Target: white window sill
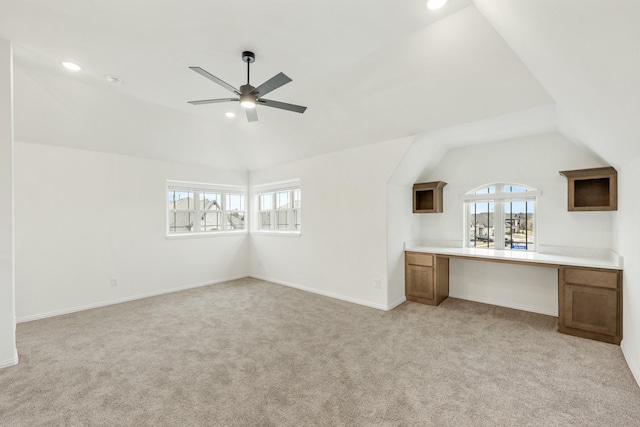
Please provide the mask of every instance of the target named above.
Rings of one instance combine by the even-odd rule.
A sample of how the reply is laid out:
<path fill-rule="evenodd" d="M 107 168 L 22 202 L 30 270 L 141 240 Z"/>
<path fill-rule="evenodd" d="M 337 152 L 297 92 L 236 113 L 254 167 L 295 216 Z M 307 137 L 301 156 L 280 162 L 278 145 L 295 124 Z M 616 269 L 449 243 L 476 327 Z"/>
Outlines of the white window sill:
<path fill-rule="evenodd" d="M 274 236 L 287 237 L 300 237 L 301 235 L 301 231 L 287 231 L 265 230 L 252 230 L 251 233 L 253 235 Z"/>
<path fill-rule="evenodd" d="M 240 230 L 238 231 L 230 231 L 210 232 L 190 233 L 170 234 L 165 236 L 166 240 L 181 239 L 200 238 L 204 238 L 224 236 L 236 236 L 249 234 L 247 230 Z"/>

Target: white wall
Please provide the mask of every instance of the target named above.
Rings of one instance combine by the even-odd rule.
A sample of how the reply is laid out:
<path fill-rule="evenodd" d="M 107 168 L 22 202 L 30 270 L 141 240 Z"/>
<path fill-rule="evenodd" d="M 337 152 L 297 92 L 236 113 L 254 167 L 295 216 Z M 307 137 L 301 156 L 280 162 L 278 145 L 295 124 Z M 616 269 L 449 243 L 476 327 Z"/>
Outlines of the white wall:
<path fill-rule="evenodd" d="M 18 320 L 25 320 L 92 307 L 195 285 L 205 284 L 248 275 L 248 235 L 176 239 L 166 239 L 166 183 L 167 179 L 235 185 L 247 185 L 248 173 L 217 171 L 210 168 L 21 142 L 15 142 L 16 258 L 16 308 Z M 111 286 L 112 276 L 119 277 L 121 285 Z"/>
<path fill-rule="evenodd" d="M 408 138 L 360 147 L 302 160 L 250 173 L 251 184 L 256 185 L 299 178 L 301 182 L 302 200 L 302 235 L 298 237 L 285 237 L 251 234 L 250 263 L 251 275 L 257 277 L 322 294 L 383 309 L 389 308 L 387 292 L 387 181 L 412 141 Z M 375 280 L 382 281 L 379 289 L 375 287 Z"/>
<path fill-rule="evenodd" d="M 619 205 L 614 223 L 615 243 L 615 250 L 624 256 L 623 297 L 623 339 L 621 346 L 628 364 L 639 384 L 640 384 L 640 265 L 640 230 L 638 223 L 640 208 L 640 199 L 638 195 L 638 183 L 640 183 L 640 158 L 636 158 L 618 171 L 619 187 L 618 195 L 619 199 Z"/>
<path fill-rule="evenodd" d="M 405 291 L 405 282 L 404 243 L 415 239 L 420 231 L 420 218 L 412 213 L 412 193 L 411 188 L 393 183 L 389 183 L 387 187 L 388 206 L 387 213 L 387 241 L 388 299 L 390 306 L 394 306 L 406 300 Z"/>
<path fill-rule="evenodd" d="M 404 261 L 404 243 L 416 239 L 420 231 L 420 216 L 412 213 L 412 186 L 424 169 L 430 169 L 436 166 L 448 150 L 429 134 L 422 134 L 411 139 L 412 143 L 396 167 L 388 182 L 387 189 L 387 257 L 388 279 L 388 300 L 390 305 L 395 305 L 405 300 Z"/>
<path fill-rule="evenodd" d="M 14 208 L 13 187 L 13 138 L 12 123 L 13 113 L 12 104 L 13 100 L 12 79 L 12 51 L 11 44 L 7 41 L 0 38 L 0 192 L 3 201 L 0 205 L 0 368 L 18 363 L 15 342 L 14 274 L 14 223 L 13 212 Z"/>
<path fill-rule="evenodd" d="M 468 191 L 484 184 L 496 182 L 511 182 L 525 184 L 536 188 L 543 193 L 538 201 L 536 224 L 538 229 L 537 244 L 542 245 L 612 249 L 612 212 L 567 212 L 567 180 L 557 173 L 562 170 L 580 169 L 605 165 L 596 155 L 576 145 L 555 132 L 539 135 L 473 146 L 451 149 L 424 180 L 429 181 L 441 180 L 449 183 L 444 188 L 444 214 L 421 214 L 420 239 L 463 241 L 463 204 L 461 197 Z M 450 296 L 548 314 L 557 315 L 557 278 L 555 270 L 543 268 L 522 268 L 494 263 L 489 268 L 475 261 L 456 260 L 450 271 Z"/>

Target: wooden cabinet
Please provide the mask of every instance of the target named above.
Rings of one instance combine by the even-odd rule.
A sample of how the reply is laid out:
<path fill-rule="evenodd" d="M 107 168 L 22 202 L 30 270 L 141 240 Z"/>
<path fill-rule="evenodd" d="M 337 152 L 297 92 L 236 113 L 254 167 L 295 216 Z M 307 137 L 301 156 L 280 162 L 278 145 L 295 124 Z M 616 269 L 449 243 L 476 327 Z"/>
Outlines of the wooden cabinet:
<path fill-rule="evenodd" d="M 449 289 L 449 258 L 426 253 L 412 252 L 405 252 L 405 291 L 407 300 L 432 305 L 439 305 L 442 301 L 448 297 Z"/>
<path fill-rule="evenodd" d="M 551 264 L 534 260 L 527 261 L 501 258 L 479 258 L 466 252 L 461 248 L 439 253 L 436 248 L 429 248 L 432 253 L 405 251 L 405 292 L 407 300 L 436 306 L 449 296 L 449 258 L 471 259 L 529 265 L 534 264 L 558 269 L 558 332 L 619 345 L 622 339 L 622 281 L 623 271 L 616 268 L 600 268 L 576 267 L 569 264 Z"/>
<path fill-rule="evenodd" d="M 618 270 L 608 270 L 572 267 L 560 267 L 559 272 L 559 317 L 558 328 L 559 332 L 616 344 L 620 344 L 622 337 L 622 300 L 621 296 L 622 280 L 622 272 Z"/>
<path fill-rule="evenodd" d="M 413 185 L 413 213 L 443 213 L 443 187 L 448 183 L 440 181 L 435 182 L 419 183 Z"/>
<path fill-rule="evenodd" d="M 568 211 L 604 211 L 617 210 L 617 171 L 612 167 L 601 167 L 588 169 L 565 171 L 558 172 L 567 178 L 568 182 Z"/>

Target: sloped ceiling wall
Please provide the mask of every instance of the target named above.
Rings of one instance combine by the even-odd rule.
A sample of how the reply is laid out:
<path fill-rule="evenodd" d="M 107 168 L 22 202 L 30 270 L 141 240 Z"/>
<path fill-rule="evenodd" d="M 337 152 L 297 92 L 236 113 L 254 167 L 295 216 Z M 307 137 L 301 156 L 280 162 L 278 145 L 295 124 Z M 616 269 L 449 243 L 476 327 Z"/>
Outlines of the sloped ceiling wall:
<path fill-rule="evenodd" d="M 614 166 L 620 168 L 640 155 L 640 49 L 638 45 L 640 38 L 640 2 L 636 0 L 599 1 L 595 0 L 532 1 L 518 0 L 473 0 L 479 10 L 496 29 L 557 103 L 558 129 L 575 142 L 584 144 Z"/>
<path fill-rule="evenodd" d="M 290 8 L 291 2 L 266 7 L 260 0 L 216 2 L 216 8 L 196 0 L 146 7 L 108 8 L 100 2 L 48 2 L 44 0 L 5 0 L 0 17 L 0 36 L 14 42 L 16 69 L 15 137 L 17 141 L 80 148 L 165 160 L 210 165 L 217 168 L 251 170 L 349 148 L 411 136 L 550 104 L 554 100 L 470 0 L 450 0 L 439 14 L 425 10 L 423 0 L 407 2 L 354 0 L 349 2 L 314 0 Z M 234 85 L 244 81 L 245 69 L 239 54 L 246 48 L 258 53 L 251 82 L 261 82 L 283 70 L 295 81 L 277 90 L 272 99 L 309 106 L 303 116 L 267 108 L 259 108 L 260 122 L 248 123 L 239 104 L 191 106 L 187 100 L 226 97 L 230 93 L 186 68 L 197 64 Z M 216 25 L 221 19 L 236 20 L 240 12 L 250 13 L 250 21 L 242 23 L 243 32 L 229 30 L 232 24 Z M 83 72 L 71 75 L 59 65 L 61 58 L 73 60 L 82 64 Z M 115 75 L 123 81 L 119 85 L 108 84 L 103 75 Z M 227 108 L 234 107 L 238 116 L 232 121 L 223 115 Z M 65 128 L 74 124 L 82 128 L 71 131 Z M 206 17 L 215 12 L 214 21 Z"/>
<path fill-rule="evenodd" d="M 67 120 L 81 120 L 84 134 L 93 132 L 95 141 L 87 148 L 139 155 L 136 129 L 129 133 L 130 120 L 123 119 L 118 132 L 104 124 L 126 114 L 161 123 L 173 121 L 167 117 L 174 112 L 178 123 L 199 129 L 178 141 L 143 146 L 146 156 L 251 170 L 332 151 L 423 133 L 557 102 L 558 129 L 574 141 L 586 145 L 616 167 L 640 155 L 640 121 L 640 50 L 635 46 L 640 38 L 640 3 L 636 0 L 473 0 L 450 0 L 446 15 L 425 13 L 423 1 L 402 2 L 380 1 L 373 7 L 362 0 L 344 2 L 317 0 L 291 7 L 290 2 L 266 7 L 258 0 L 244 2 L 220 1 L 214 7 L 192 0 L 177 5 L 154 5 L 148 0 L 122 10 L 95 2 L 48 2 L 44 0 L 5 0 L 0 18 L 0 35 L 16 44 L 16 64 L 27 77 L 16 81 L 16 139 L 29 142 L 73 145 L 48 136 L 59 132 L 52 118 L 34 127 L 30 110 L 39 111 L 37 90 L 22 90 L 26 84 L 39 85 L 61 104 L 74 97 Z M 200 64 L 227 79 L 245 74 L 238 53 L 245 48 L 256 48 L 260 59 L 253 75 L 257 83 L 284 69 L 296 82 L 278 91 L 279 100 L 309 105 L 309 110 L 301 117 L 262 108 L 261 121 L 250 126 L 240 118 L 232 125 L 217 106 L 194 108 L 186 100 L 224 95 L 223 91 L 188 70 L 189 65 Z M 58 60 L 72 55 L 87 67 L 83 74 L 71 76 L 59 67 Z M 246 19 L 245 7 L 256 12 L 240 34 L 236 31 L 238 15 Z M 125 82 L 117 87 L 107 86 L 103 73 L 114 73 Z M 124 141 L 123 132 L 129 139 L 114 148 L 112 140 Z M 127 95 L 144 103 L 127 104 Z M 68 106 L 58 104 L 57 113 Z M 201 120 L 188 120 L 187 114 Z"/>

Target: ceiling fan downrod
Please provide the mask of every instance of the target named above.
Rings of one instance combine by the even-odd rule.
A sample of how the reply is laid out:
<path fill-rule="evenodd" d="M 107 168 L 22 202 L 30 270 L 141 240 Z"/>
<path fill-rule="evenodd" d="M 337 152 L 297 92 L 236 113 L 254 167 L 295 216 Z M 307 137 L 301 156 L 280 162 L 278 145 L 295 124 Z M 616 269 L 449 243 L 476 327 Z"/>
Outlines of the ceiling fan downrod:
<path fill-rule="evenodd" d="M 247 85 L 251 84 L 250 83 L 250 64 L 254 62 L 255 62 L 255 55 L 253 52 L 249 51 L 244 51 L 242 54 L 242 60 L 247 63 Z"/>

